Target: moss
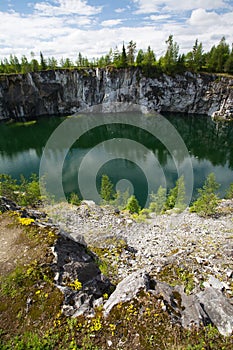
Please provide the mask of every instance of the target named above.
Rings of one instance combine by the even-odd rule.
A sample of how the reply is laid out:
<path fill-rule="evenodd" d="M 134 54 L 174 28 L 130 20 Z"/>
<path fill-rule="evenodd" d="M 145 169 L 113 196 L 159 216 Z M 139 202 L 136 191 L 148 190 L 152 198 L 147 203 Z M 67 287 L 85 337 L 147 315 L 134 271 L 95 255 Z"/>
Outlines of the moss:
<path fill-rule="evenodd" d="M 49 248 L 56 239 L 56 233 L 32 226 L 21 226 L 14 217 L 10 217 L 12 231 L 20 228 L 21 234 L 19 241 L 33 247 L 29 262 L 25 257 L 21 257 L 20 264 L 10 272 L 1 276 L 0 301 L 0 349 L 30 349 L 34 350 L 80 349 L 104 350 L 108 348 L 107 340 L 112 344 L 109 348 L 130 350 L 134 348 L 140 350 L 164 349 L 179 350 L 195 349 L 230 350 L 233 346 L 233 337 L 222 337 L 216 329 L 210 326 L 199 330 L 194 329 L 184 330 L 178 325 L 172 323 L 168 312 L 163 310 L 163 301 L 155 295 L 141 291 L 134 300 L 116 305 L 112 310 L 107 318 L 103 318 L 102 309 L 97 307 L 94 318 L 86 318 L 82 316 L 75 318 L 65 317 L 61 311 L 63 296 L 53 283 L 53 274 L 50 268 L 52 259 Z M 182 283 L 187 287 L 193 280 L 192 273 L 175 265 L 170 265 L 163 268 L 159 275 L 161 279 L 172 284 Z M 105 263 L 117 260 L 118 256 L 127 247 L 124 241 L 109 239 L 104 248 L 95 248 L 100 260 L 106 259 Z M 180 293 L 174 292 L 174 298 L 179 306 L 181 302 Z"/>
<path fill-rule="evenodd" d="M 188 268 L 181 268 L 178 266 L 171 264 L 169 264 L 164 267 L 157 275 L 158 280 L 160 280 L 169 284 L 172 286 L 179 285 L 183 285 L 186 293 L 189 294 L 194 288 L 195 286 L 193 273 L 189 272 Z"/>

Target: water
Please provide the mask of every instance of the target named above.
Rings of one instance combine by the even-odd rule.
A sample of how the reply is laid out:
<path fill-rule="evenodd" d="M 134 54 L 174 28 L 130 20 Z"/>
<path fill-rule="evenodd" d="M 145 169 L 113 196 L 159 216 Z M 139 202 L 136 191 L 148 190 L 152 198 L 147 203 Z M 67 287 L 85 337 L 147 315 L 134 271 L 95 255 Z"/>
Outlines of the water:
<path fill-rule="evenodd" d="M 112 123 L 99 126 L 81 135 L 76 142 L 69 144 L 71 129 L 65 129 L 62 137 L 68 142 L 65 147 L 60 139 L 54 147 L 49 148 L 49 166 L 51 167 L 52 177 L 50 188 L 55 191 L 57 187 L 56 183 L 60 166 L 62 177 L 62 184 L 66 194 L 73 192 L 84 194 L 85 198 L 96 199 L 93 190 L 95 186 L 99 191 L 102 174 L 107 174 L 116 188 L 122 191 L 128 188 L 130 192 L 135 194 L 143 207 L 146 203 L 149 191 L 156 191 L 160 184 L 168 189 L 174 186 L 178 176 L 175 162 L 167 147 L 167 142 L 161 142 L 154 135 L 137 126 L 127 125 L 123 123 Z M 166 119 L 175 127 L 182 138 L 187 148 L 193 169 L 194 179 L 193 199 L 196 195 L 198 188 L 202 187 L 204 181 L 209 172 L 214 172 L 217 180 L 221 185 L 219 193 L 223 197 L 226 190 L 233 181 L 233 123 L 215 123 L 209 117 L 172 114 L 165 114 Z M 22 174 L 27 177 L 32 173 L 39 173 L 40 161 L 48 139 L 53 132 L 66 118 L 50 117 L 27 123 L 16 123 L 0 124 L 0 173 L 6 173 L 17 179 Z M 187 156 L 177 155 L 178 162 L 182 173 L 187 167 Z M 149 123 L 146 117 L 140 115 L 141 120 L 145 120 L 145 125 Z M 124 115 L 126 121 L 128 116 Z M 165 137 L 170 138 L 169 134 Z"/>

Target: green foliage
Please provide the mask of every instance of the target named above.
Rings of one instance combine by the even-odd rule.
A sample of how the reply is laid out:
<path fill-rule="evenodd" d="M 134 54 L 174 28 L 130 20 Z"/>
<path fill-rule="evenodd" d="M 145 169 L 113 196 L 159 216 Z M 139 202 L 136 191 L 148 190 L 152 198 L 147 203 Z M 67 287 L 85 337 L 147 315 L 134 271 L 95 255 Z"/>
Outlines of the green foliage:
<path fill-rule="evenodd" d="M 196 72 L 200 71 L 201 70 L 204 63 L 203 50 L 202 43 L 198 43 L 198 39 L 197 38 L 194 45 L 192 51 L 187 53 L 186 58 L 186 67 Z"/>
<path fill-rule="evenodd" d="M 70 195 L 69 199 L 69 203 L 71 203 L 73 205 L 79 206 L 81 202 L 81 201 L 76 193 L 72 192 Z"/>
<path fill-rule="evenodd" d="M 19 183 L 9 175 L 4 174 L 0 174 L 0 195 L 7 197 L 7 198 L 17 202 L 19 205 L 26 206 L 28 205 L 33 206 L 38 205 L 42 199 L 41 193 L 40 192 L 40 188 L 38 176 L 33 173 L 28 181 L 24 176 L 21 176 Z"/>
<path fill-rule="evenodd" d="M 19 185 L 17 184 L 17 180 L 13 179 L 12 178 L 10 175 L 4 174 L 0 174 L 0 195 L 8 198 L 14 201 L 15 200 L 17 199 L 17 192 L 19 189 Z"/>
<path fill-rule="evenodd" d="M 219 188 L 220 186 L 216 181 L 214 173 L 210 173 L 207 178 L 202 188 L 198 190 L 199 195 L 197 199 L 192 205 L 189 211 L 198 213 L 201 216 L 208 216 L 212 215 L 216 213 L 216 209 L 219 202 L 219 198 L 216 192 Z"/>
<path fill-rule="evenodd" d="M 130 197 L 129 191 L 128 189 L 124 192 L 117 191 L 115 196 L 115 200 L 113 200 L 111 204 L 113 204 L 113 205 L 121 210 L 124 210 L 126 208 L 128 200 Z"/>
<path fill-rule="evenodd" d="M 136 43 L 131 40 L 127 46 L 127 60 L 128 64 L 133 65 L 135 60 L 135 59 Z"/>
<path fill-rule="evenodd" d="M 175 187 L 170 190 L 166 201 L 165 204 L 165 210 L 169 210 L 175 208 L 176 208 L 182 211 L 183 210 L 185 209 L 185 189 L 184 176 L 182 175 L 176 182 L 176 183 Z"/>
<path fill-rule="evenodd" d="M 173 35 L 169 35 L 168 39 L 166 41 L 167 46 L 167 50 L 165 54 L 165 56 L 160 58 L 160 64 L 164 72 L 168 74 L 173 74 L 181 70 L 181 67 L 184 60 L 183 60 L 182 56 L 179 56 L 179 47 L 177 43 L 173 41 Z"/>
<path fill-rule="evenodd" d="M 36 205 L 41 199 L 40 188 L 38 176 L 36 174 L 32 174 L 29 180 L 26 180 L 25 177 L 21 176 L 20 190 L 19 199 L 19 204 L 24 206 L 31 205 Z"/>
<path fill-rule="evenodd" d="M 196 40 L 191 51 L 181 55 L 179 53 L 179 45 L 173 40 L 173 35 L 169 35 L 168 39 L 166 40 L 167 48 L 165 55 L 160 57 L 156 62 L 156 56 L 153 50 L 149 45 L 146 51 L 139 49 L 136 57 L 136 43 L 132 40 L 125 46 L 124 43 L 121 52 L 117 46 L 113 49 L 111 48 L 107 54 L 98 58 L 94 58 L 90 61 L 79 52 L 76 59 L 73 63 L 70 58 L 61 58 L 58 65 L 58 60 L 53 57 L 45 58 L 42 52 L 40 52 L 38 61 L 35 57 L 35 53 L 31 52 L 31 60 L 24 55 L 19 59 L 14 55 L 10 54 L 9 58 L 4 58 L 0 63 L 0 73 L 6 74 L 35 72 L 43 70 L 67 69 L 76 69 L 101 67 L 106 67 L 125 68 L 129 66 L 133 66 L 140 67 L 144 75 L 152 78 L 162 73 L 171 74 L 181 74 L 186 70 L 190 70 L 196 72 L 200 71 L 233 73 L 233 49 L 231 49 L 223 36 L 218 45 L 211 47 L 209 52 L 204 52 L 202 43 Z"/>
<path fill-rule="evenodd" d="M 151 212 L 155 212 L 156 214 L 160 214 L 163 212 L 166 200 L 166 189 L 161 186 L 160 186 L 156 194 L 152 193 L 150 196 L 150 202 L 149 209 Z"/>
<path fill-rule="evenodd" d="M 233 199 L 233 184 L 232 182 L 226 192 L 225 198 L 228 199 Z"/>
<path fill-rule="evenodd" d="M 102 175 L 101 183 L 101 187 L 100 194 L 103 200 L 107 202 L 109 202 L 115 198 L 115 193 L 113 189 L 113 185 L 108 176 L 106 175 Z"/>
<path fill-rule="evenodd" d="M 222 38 L 216 48 L 214 45 L 206 56 L 206 66 L 208 71 L 213 72 L 223 72 L 224 70 L 225 65 L 229 57 L 230 53 L 229 46 L 226 42 L 225 37 L 222 37 Z"/>
<path fill-rule="evenodd" d="M 138 214 L 140 210 L 140 207 L 138 202 L 135 196 L 133 194 L 128 200 L 126 208 L 131 214 L 135 213 Z"/>

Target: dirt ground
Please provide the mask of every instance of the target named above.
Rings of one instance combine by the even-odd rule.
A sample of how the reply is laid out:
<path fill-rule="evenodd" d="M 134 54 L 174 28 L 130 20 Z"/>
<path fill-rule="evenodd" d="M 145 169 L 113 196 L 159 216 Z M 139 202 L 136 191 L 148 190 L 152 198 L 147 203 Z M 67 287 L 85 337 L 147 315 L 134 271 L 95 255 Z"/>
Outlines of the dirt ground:
<path fill-rule="evenodd" d="M 30 246 L 30 240 L 26 236 L 24 227 L 16 222 L 16 218 L 11 216 L 8 212 L 0 215 L 0 275 L 5 275 L 14 270 L 18 262 L 27 264 L 30 260 L 30 253 L 31 255 L 30 249 L 36 249 Z"/>

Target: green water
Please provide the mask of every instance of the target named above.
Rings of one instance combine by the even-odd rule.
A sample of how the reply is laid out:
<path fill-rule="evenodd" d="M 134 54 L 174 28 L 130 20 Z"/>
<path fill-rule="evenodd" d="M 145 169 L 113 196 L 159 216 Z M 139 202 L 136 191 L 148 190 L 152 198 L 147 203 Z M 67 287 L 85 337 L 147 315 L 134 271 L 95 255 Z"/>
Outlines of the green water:
<path fill-rule="evenodd" d="M 166 146 L 153 135 L 137 127 L 127 125 L 111 123 L 97 127 L 82 135 L 67 151 L 58 142 L 57 147 L 51 149 L 49 155 L 52 167 L 56 164 L 60 164 L 65 151 L 66 156 L 62 169 L 62 181 L 65 193 L 79 192 L 78 172 L 83 161 L 87 162 L 85 167 L 86 173 L 83 177 L 88 199 L 92 199 L 88 189 L 91 181 L 90 174 L 95 171 L 96 186 L 99 190 L 102 174 L 107 174 L 117 188 L 123 190 L 127 185 L 131 192 L 135 194 L 143 207 L 148 195 L 148 188 L 152 186 L 155 192 L 160 184 L 169 188 L 173 187 L 178 176 L 176 166 Z M 192 164 L 194 177 L 194 189 L 193 196 L 195 197 L 197 188 L 201 187 L 207 175 L 211 172 L 215 173 L 217 181 L 221 184 L 220 195 L 223 196 L 229 184 L 233 182 L 233 123 L 215 123 L 208 117 L 171 114 L 164 115 L 177 130 L 187 147 Z M 48 117 L 33 122 L 0 124 L 0 173 L 7 173 L 18 179 L 21 173 L 28 178 L 31 173 L 39 173 L 40 162 L 43 151 L 50 136 L 53 132 L 66 118 Z M 140 146 L 136 149 L 126 144 L 124 151 L 124 156 L 117 157 L 115 148 L 117 143 L 113 145 L 108 144 L 107 140 L 115 140 L 119 143 L 126 139 L 136 141 Z M 151 169 L 151 164 L 156 160 L 159 171 Z M 93 165 L 96 161 L 99 165 L 98 171 L 94 170 Z M 63 136 L 69 140 L 69 129 Z M 148 173 L 151 178 L 153 183 L 148 185 Z M 182 159 L 183 166 L 185 170 L 185 159 Z M 113 154 L 110 160 L 106 155 Z M 85 158 L 89 153 L 89 159 Z M 56 179 L 56 172 L 53 177 Z M 94 150 L 95 152 L 87 153 Z"/>

